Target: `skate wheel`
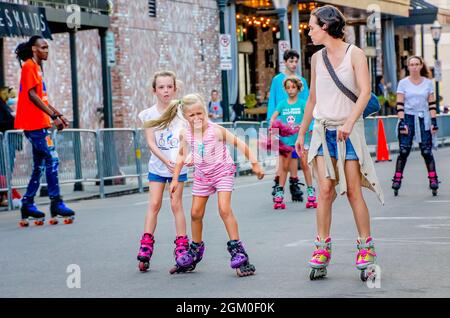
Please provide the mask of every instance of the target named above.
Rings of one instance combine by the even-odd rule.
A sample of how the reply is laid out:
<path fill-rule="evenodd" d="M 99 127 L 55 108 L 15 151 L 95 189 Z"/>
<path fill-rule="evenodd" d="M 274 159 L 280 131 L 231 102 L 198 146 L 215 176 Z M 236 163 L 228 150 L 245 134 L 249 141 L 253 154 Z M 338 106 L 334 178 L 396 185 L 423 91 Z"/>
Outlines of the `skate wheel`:
<path fill-rule="evenodd" d="M 65 224 L 72 224 L 73 223 L 73 219 L 71 218 L 65 218 L 63 222 Z"/>
<path fill-rule="evenodd" d="M 366 282 L 368 278 L 368 277 L 365 270 L 362 270 L 360 275 L 360 279 L 364 282 Z"/>
<path fill-rule="evenodd" d="M 177 273 L 178 268 L 175 266 L 176 267 L 172 267 L 169 271 L 169 272 L 171 275 Z"/>
<path fill-rule="evenodd" d="M 315 274 L 316 270 L 315 269 L 311 269 L 310 274 L 309 276 L 310 280 L 315 280 Z"/>
<path fill-rule="evenodd" d="M 244 265 L 236 269 L 237 276 L 241 277 L 250 276 L 255 274 L 255 266 L 250 264 L 246 264 L 248 265 Z"/>
<path fill-rule="evenodd" d="M 50 219 L 49 222 L 50 225 L 57 225 L 58 224 L 58 220 L 56 219 Z"/>
<path fill-rule="evenodd" d="M 19 226 L 22 227 L 28 227 L 29 225 L 30 224 L 26 221 L 23 220 L 19 222 Z"/>
<path fill-rule="evenodd" d="M 145 272 L 147 271 L 149 267 L 149 263 L 147 262 L 140 262 L 139 265 L 139 269 L 141 272 Z"/>
<path fill-rule="evenodd" d="M 34 221 L 34 223 L 36 226 L 40 226 L 44 225 L 44 222 L 42 221 Z"/>
<path fill-rule="evenodd" d="M 327 269 L 325 268 L 321 269 L 311 269 L 310 274 L 310 280 L 317 280 L 323 278 L 327 275 Z"/>

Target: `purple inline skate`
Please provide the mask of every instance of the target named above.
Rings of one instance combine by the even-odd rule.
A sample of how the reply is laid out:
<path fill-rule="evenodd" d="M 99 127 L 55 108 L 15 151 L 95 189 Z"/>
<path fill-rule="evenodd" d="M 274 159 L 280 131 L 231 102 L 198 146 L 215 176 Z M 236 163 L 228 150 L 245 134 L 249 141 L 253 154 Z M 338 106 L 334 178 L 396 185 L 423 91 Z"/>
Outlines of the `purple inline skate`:
<path fill-rule="evenodd" d="M 186 236 L 177 236 L 174 242 L 175 244 L 174 255 L 176 263 L 174 267 L 172 267 L 169 271 L 170 274 L 186 272 L 186 268 L 182 267 L 177 264 L 178 260 L 186 254 L 188 253 L 189 247 L 189 240 L 188 236 L 184 235 Z"/>
<path fill-rule="evenodd" d="M 200 243 L 191 242 L 188 252 L 182 255 L 178 258 L 176 260 L 177 265 L 183 269 L 179 269 L 179 271 L 187 272 L 188 271 L 193 271 L 198 263 L 201 261 L 205 250 L 205 245 L 203 241 Z"/>
<path fill-rule="evenodd" d="M 150 259 L 153 253 L 154 237 L 153 235 L 149 233 L 144 233 L 140 242 L 141 244 L 139 252 L 137 258 L 139 261 L 139 269 L 141 272 L 145 272 L 149 269 Z"/>
<path fill-rule="evenodd" d="M 231 262 L 230 264 L 231 268 L 236 269 L 237 275 L 240 277 L 249 276 L 255 274 L 255 266 L 249 263 L 248 255 L 245 250 L 241 241 L 239 240 L 231 240 L 227 242 L 227 249 L 231 256 Z"/>

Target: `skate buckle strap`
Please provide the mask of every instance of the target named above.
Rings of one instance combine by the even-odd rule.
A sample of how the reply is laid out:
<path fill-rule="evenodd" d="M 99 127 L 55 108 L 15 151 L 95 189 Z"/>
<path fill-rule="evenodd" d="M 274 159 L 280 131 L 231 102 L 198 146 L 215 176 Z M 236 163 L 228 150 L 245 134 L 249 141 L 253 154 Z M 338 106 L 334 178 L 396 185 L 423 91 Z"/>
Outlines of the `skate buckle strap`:
<path fill-rule="evenodd" d="M 330 258 L 331 256 L 331 255 L 327 250 L 323 249 L 318 249 L 313 252 L 313 257 L 322 256 L 326 256 L 324 257 Z"/>
<path fill-rule="evenodd" d="M 174 243 L 178 246 L 184 246 L 189 245 L 189 240 L 187 236 L 181 236 L 177 237 Z"/>
<path fill-rule="evenodd" d="M 374 258 L 377 256 L 375 252 L 367 249 L 361 249 L 358 253 L 356 258 L 356 262 L 357 264 L 364 263 L 370 261 L 366 258 L 370 256 Z"/>
<path fill-rule="evenodd" d="M 142 239 L 141 239 L 140 243 L 141 241 L 141 245 L 152 245 L 154 244 L 154 240 L 150 237 L 146 236 L 148 237 L 146 237 Z"/>

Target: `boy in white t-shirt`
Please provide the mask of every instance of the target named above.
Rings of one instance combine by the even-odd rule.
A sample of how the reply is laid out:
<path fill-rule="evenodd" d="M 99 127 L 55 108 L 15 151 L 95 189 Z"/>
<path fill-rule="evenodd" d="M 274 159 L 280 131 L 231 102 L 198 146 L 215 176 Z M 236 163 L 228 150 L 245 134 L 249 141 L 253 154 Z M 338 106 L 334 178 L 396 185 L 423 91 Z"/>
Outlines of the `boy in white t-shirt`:
<path fill-rule="evenodd" d="M 141 240 L 141 244 L 137 258 L 139 261 L 139 269 L 144 272 L 149 268 L 150 259 L 153 253 L 154 235 L 157 222 L 157 217 L 162 205 L 163 193 L 167 182 L 171 183 L 174 170 L 176 158 L 179 150 L 179 134 L 185 123 L 182 118 L 175 118 L 166 129 L 147 128 L 145 132 L 147 143 L 151 151 L 151 157 L 148 164 L 149 196 L 149 203 L 146 216 L 144 233 Z M 171 100 L 175 98 L 176 92 L 176 76 L 173 72 L 165 71 L 155 73 L 153 81 L 153 92 L 157 98 L 157 103 L 153 106 L 140 112 L 138 116 L 142 124 L 146 121 L 159 118 L 167 108 Z M 187 168 L 183 168 L 179 178 L 180 186 L 171 198 L 171 207 L 175 220 L 176 234 L 174 255 L 176 259 L 187 253 L 189 246 L 189 240 L 186 234 L 186 222 L 182 202 L 182 198 L 184 182 L 187 181 Z"/>

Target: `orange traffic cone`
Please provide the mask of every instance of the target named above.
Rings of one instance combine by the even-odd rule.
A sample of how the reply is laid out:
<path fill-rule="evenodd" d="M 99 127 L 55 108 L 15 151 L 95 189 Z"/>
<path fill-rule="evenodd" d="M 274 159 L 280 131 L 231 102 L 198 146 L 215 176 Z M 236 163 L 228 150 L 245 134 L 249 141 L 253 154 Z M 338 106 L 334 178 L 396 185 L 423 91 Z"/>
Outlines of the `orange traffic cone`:
<path fill-rule="evenodd" d="M 377 153 L 377 157 L 376 162 L 383 161 L 391 161 L 389 153 L 388 146 L 385 133 L 384 126 L 382 119 L 378 119 L 378 136 Z"/>

